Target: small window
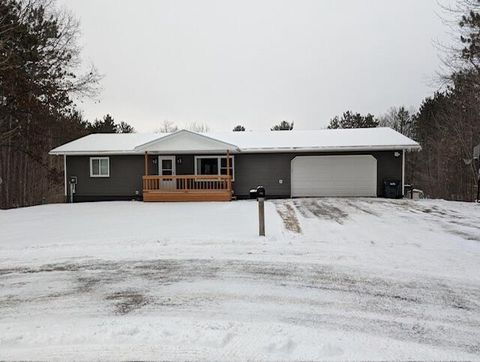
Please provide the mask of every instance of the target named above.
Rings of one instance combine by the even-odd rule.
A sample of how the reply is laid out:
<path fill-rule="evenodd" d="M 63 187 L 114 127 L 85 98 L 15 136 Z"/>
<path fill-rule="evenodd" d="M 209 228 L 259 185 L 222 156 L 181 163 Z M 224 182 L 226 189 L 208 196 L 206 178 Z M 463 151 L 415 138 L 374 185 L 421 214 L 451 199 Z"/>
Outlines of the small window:
<path fill-rule="evenodd" d="M 230 158 L 230 164 L 227 169 L 227 158 L 224 156 L 195 156 L 195 175 L 228 175 L 228 168 L 232 177 L 232 181 L 234 181 L 234 159 L 232 155 Z"/>
<path fill-rule="evenodd" d="M 109 158 L 107 157 L 101 157 L 93 158 L 94 157 L 90 158 L 90 177 L 109 177 Z"/>

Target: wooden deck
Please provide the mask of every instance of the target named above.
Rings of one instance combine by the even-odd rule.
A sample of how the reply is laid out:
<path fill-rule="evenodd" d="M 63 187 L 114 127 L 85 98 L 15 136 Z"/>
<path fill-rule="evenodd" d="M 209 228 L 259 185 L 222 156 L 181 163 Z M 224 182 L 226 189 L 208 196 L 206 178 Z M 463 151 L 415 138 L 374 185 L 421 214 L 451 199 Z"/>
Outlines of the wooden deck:
<path fill-rule="evenodd" d="M 180 176 L 143 176 L 143 201 L 150 202 L 158 201 L 162 202 L 189 201 L 231 201 L 232 197 L 231 176 L 227 175 L 216 176 L 194 175 L 184 175 Z"/>

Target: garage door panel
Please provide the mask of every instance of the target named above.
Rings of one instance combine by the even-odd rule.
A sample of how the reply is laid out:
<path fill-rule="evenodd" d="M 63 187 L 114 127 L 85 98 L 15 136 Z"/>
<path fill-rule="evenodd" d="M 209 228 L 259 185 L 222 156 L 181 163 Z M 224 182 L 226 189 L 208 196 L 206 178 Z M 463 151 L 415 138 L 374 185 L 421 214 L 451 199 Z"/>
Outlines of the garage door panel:
<path fill-rule="evenodd" d="M 349 156 L 300 156 L 293 159 L 291 164 L 292 182 L 292 197 L 353 196 L 376 196 L 377 165 L 377 161 L 372 155 L 351 155 Z"/>

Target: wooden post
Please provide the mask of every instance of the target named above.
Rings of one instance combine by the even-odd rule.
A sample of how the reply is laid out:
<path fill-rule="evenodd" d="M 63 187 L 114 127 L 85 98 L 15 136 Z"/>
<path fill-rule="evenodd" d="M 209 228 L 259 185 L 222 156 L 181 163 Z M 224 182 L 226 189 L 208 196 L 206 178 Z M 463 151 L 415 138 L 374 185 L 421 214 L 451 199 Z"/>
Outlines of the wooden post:
<path fill-rule="evenodd" d="M 230 166 L 230 150 L 227 150 L 227 160 L 226 158 L 227 174 L 228 177 L 227 182 L 227 188 L 230 193 L 231 191 L 231 183 Z"/>
<path fill-rule="evenodd" d="M 260 198 L 258 198 L 258 202 L 259 218 L 259 235 L 261 236 L 265 236 L 265 217 L 264 202 L 264 198 L 262 197 Z"/>
<path fill-rule="evenodd" d="M 75 189 L 75 185 L 72 183 L 70 183 L 70 203 L 74 203 L 74 197 Z"/>
<path fill-rule="evenodd" d="M 145 176 L 148 176 L 148 153 L 149 152 L 145 151 L 144 160 L 144 172 Z"/>

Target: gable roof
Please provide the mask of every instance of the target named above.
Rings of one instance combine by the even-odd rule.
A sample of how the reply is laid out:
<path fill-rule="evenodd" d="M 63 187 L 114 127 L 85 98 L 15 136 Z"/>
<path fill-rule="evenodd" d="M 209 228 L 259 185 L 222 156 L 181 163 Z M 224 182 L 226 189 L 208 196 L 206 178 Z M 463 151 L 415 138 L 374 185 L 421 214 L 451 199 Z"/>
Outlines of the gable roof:
<path fill-rule="evenodd" d="M 154 152 L 171 152 L 172 150 L 176 150 L 176 152 L 186 152 L 184 153 L 193 152 L 223 152 L 227 150 L 234 151 L 239 151 L 238 147 L 233 144 L 227 143 L 200 133 L 198 133 L 186 130 L 180 130 L 135 147 L 135 151 L 143 152 L 147 151 Z"/>
<path fill-rule="evenodd" d="M 228 149 L 234 152 L 287 152 L 295 151 L 299 152 L 314 151 L 322 152 L 341 151 L 409 150 L 420 150 L 420 145 L 409 138 L 389 128 L 369 128 L 367 129 L 349 129 L 298 131 L 260 131 L 199 133 L 183 130 L 174 133 L 144 134 L 139 133 L 127 134 L 92 134 L 53 149 L 50 154 L 59 155 L 128 154 L 141 154 L 147 151 L 154 153 L 211 152 L 220 152 Z"/>

